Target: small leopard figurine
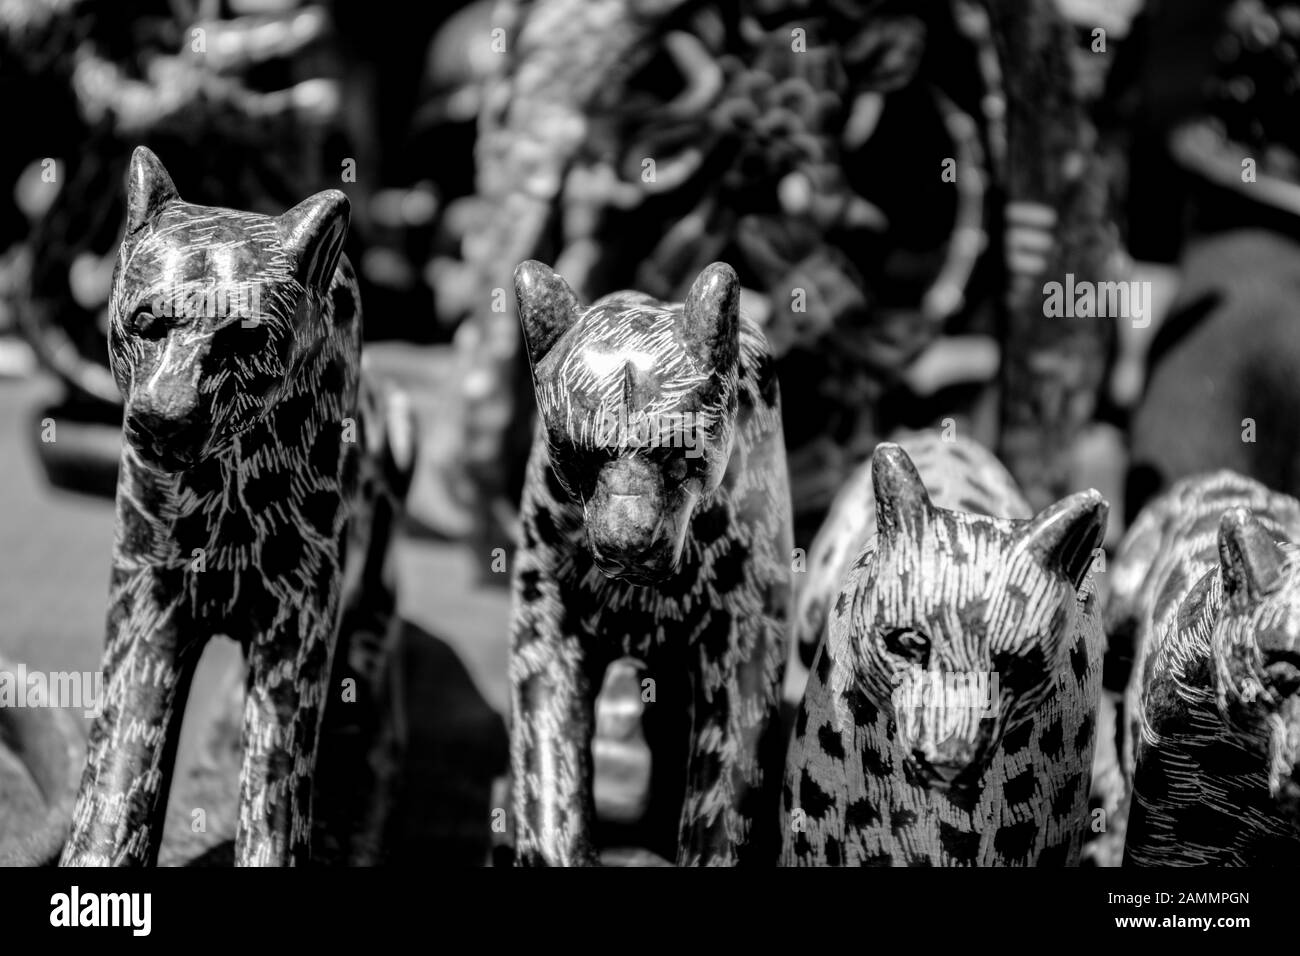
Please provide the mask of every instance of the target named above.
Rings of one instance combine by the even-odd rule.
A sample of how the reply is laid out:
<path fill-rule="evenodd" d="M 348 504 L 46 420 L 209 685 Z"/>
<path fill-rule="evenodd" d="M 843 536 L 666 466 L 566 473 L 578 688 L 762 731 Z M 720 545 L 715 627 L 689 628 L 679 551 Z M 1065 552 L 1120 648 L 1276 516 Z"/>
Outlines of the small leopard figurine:
<path fill-rule="evenodd" d="M 943 460 L 959 453 L 977 477 L 945 484 L 944 508 L 933 502 L 911 458 L 897 443 L 878 444 L 870 463 L 871 482 L 852 481 L 845 487 L 864 511 L 874 502 L 875 523 L 841 583 L 796 721 L 783 790 L 783 864 L 906 866 L 1072 865 L 1077 863 L 1085 826 L 1104 640 L 1089 567 L 1103 535 L 1108 507 L 1097 491 L 1076 493 L 1031 518 L 1022 497 L 1009 495 L 1001 467 L 987 452 L 931 439 L 923 460 L 940 475 L 963 462 Z"/>
<path fill-rule="evenodd" d="M 148 865 L 156 864 L 185 701 L 203 646 L 216 634 L 239 641 L 249 665 L 235 857 L 242 866 L 304 863 L 310 851 L 312 774 L 340 615 L 341 571 L 362 438 L 356 433 L 361 320 L 357 281 L 342 252 L 349 216 L 349 200 L 336 190 L 320 192 L 278 217 L 185 203 L 156 156 L 141 146 L 131 158 L 127 223 L 112 285 L 109 341 L 112 370 L 126 402 L 105 652 L 106 704 L 91 730 L 88 759 L 63 864 Z"/>
<path fill-rule="evenodd" d="M 1132 642 L 1133 664 L 1125 699 L 1124 764 L 1130 785 L 1124 865 L 1295 865 L 1300 858 L 1300 550 L 1300 502 L 1231 471 L 1219 471 L 1185 478 L 1145 507 L 1126 536 L 1113 567 L 1115 591 L 1106 614 L 1116 640 Z"/>
<path fill-rule="evenodd" d="M 593 704 L 609 662 L 628 655 L 643 661 L 654 690 L 651 712 L 680 718 L 688 752 L 656 761 L 656 787 L 673 793 L 669 855 L 680 865 L 774 863 L 780 767 L 779 694 L 785 663 L 791 568 L 791 513 L 777 382 L 765 342 L 756 325 L 739 314 L 739 282 L 731 267 L 716 262 L 698 275 L 684 304 L 668 305 L 636 292 L 612 293 L 584 309 L 563 279 L 530 260 L 516 270 L 515 286 L 540 414 L 522 501 L 522 543 L 515 558 L 509 678 L 512 692 L 511 755 L 517 863 L 524 865 L 592 865 L 598 860 L 593 830 Z"/>

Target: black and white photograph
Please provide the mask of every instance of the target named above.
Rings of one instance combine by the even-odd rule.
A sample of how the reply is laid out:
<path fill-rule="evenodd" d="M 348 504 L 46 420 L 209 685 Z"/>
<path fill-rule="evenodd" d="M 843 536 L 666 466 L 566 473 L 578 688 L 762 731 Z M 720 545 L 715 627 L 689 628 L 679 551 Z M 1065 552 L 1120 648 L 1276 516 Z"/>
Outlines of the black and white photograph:
<path fill-rule="evenodd" d="M 247 894 L 233 867 L 308 868 L 261 884 L 309 894 L 358 869 L 807 867 L 998 868 L 1002 876 L 909 877 L 907 895 L 957 886 L 992 894 L 1020 868 L 1051 868 L 1017 893 L 1071 886 L 1088 927 L 1111 939 L 1150 929 L 1193 930 L 1221 943 L 1285 917 L 1248 871 L 1300 866 L 1300 0 L 0 0 L 0 867 L 38 881 L 31 926 L 147 937 L 167 889 Z M 518 892 L 577 893 L 554 873 Z M 131 880 L 64 868 L 135 868 Z"/>

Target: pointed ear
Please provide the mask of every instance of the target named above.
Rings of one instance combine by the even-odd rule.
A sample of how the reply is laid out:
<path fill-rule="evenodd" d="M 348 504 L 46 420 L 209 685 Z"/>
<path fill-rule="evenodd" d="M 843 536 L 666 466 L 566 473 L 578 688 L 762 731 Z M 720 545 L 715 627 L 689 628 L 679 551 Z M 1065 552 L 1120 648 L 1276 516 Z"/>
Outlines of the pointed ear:
<path fill-rule="evenodd" d="M 136 232 L 159 213 L 165 205 L 179 199 L 177 191 L 169 175 L 156 155 L 145 146 L 137 146 L 132 155 L 127 180 L 127 209 L 126 236 Z"/>
<path fill-rule="evenodd" d="M 1057 568 L 1076 588 L 1081 586 L 1092 564 L 1095 549 L 1101 546 L 1107 521 L 1109 505 L 1098 491 L 1090 490 L 1070 495 L 1045 509 L 1022 526 L 1018 534 L 1020 548 L 1032 549 L 1045 566 Z"/>
<path fill-rule="evenodd" d="M 923 521 L 932 508 L 928 493 L 911 459 L 899 445 L 891 442 L 882 442 L 876 446 L 872 460 L 872 478 L 876 504 L 877 533 L 887 540 L 896 540 L 904 535 L 909 524 L 916 525 Z"/>
<path fill-rule="evenodd" d="M 286 251 L 293 259 L 296 277 L 305 288 L 323 292 L 328 289 L 342 254 L 350 219 L 350 202 L 345 194 L 337 190 L 325 190 L 306 199 L 277 218 L 275 222 Z"/>
<path fill-rule="evenodd" d="M 708 356 L 712 367 L 720 372 L 727 373 L 737 369 L 739 354 L 739 310 L 740 284 L 734 269 L 725 263 L 715 262 L 706 267 L 693 283 L 684 304 L 685 334 L 695 354 Z"/>
<path fill-rule="evenodd" d="M 1246 508 L 1234 508 L 1221 517 L 1218 542 L 1221 573 L 1225 595 L 1257 599 L 1275 588 L 1286 558 L 1274 538 Z"/>
<path fill-rule="evenodd" d="M 561 336 L 575 321 L 581 309 L 577 297 L 562 277 L 535 259 L 520 263 L 515 271 L 514 284 L 524 338 L 531 365 L 536 365 L 546 355 Z"/>

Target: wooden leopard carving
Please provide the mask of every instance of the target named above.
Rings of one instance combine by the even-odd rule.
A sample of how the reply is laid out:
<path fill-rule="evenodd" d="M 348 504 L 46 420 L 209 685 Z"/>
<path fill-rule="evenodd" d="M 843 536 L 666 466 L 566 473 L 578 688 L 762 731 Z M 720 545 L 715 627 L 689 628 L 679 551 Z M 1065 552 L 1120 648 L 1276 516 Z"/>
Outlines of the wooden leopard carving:
<path fill-rule="evenodd" d="M 593 703 L 608 663 L 626 655 L 642 660 L 656 689 L 652 711 L 683 716 L 689 752 L 656 762 L 657 784 L 677 793 L 677 862 L 681 865 L 774 862 L 780 753 L 778 706 L 784 668 L 791 567 L 790 506 L 777 383 L 762 334 L 738 312 L 739 283 L 730 266 L 711 264 L 696 280 L 684 305 L 666 305 L 640 293 L 614 293 L 583 309 L 563 279 L 531 260 L 516 269 L 515 284 L 540 417 L 522 501 L 522 541 L 513 570 L 511 753 L 517 863 L 562 865 L 594 863 L 592 776 Z"/>
<path fill-rule="evenodd" d="M 1117 639 L 1133 641 L 1133 667 L 1125 700 L 1125 766 L 1132 781 L 1124 857 L 1125 865 L 1294 865 L 1300 858 L 1300 552 L 1300 502 L 1228 470 L 1186 478 L 1147 505 L 1127 535 L 1112 569 L 1114 591 L 1107 618 Z"/>
<path fill-rule="evenodd" d="M 348 198 L 335 190 L 318 193 L 277 218 L 183 202 L 159 160 L 142 147 L 132 157 L 128 186 L 128 220 L 111 290 L 110 363 L 126 404 L 105 654 L 106 706 L 94 725 L 65 864 L 147 865 L 156 862 L 184 704 L 203 646 L 215 634 L 238 640 L 249 663 L 235 860 L 244 865 L 301 863 L 310 853 L 312 771 L 340 613 L 341 570 L 360 443 L 355 433 L 362 319 L 355 277 L 342 252 L 349 216 Z"/>
<path fill-rule="evenodd" d="M 866 542 L 875 539 L 876 521 L 872 488 L 872 470 L 868 462 L 858 466 L 836 496 L 808 552 L 807 573 L 796 579 L 793 635 L 803 665 L 810 666 L 824 634 L 829 613 L 839 595 L 841 583 Z M 1008 470 L 979 444 L 954 434 L 953 441 L 943 441 L 933 432 L 898 433 L 894 438 L 911 459 L 934 502 L 952 509 L 1009 518 L 1029 518 L 1033 514 Z"/>
<path fill-rule="evenodd" d="M 1077 862 L 1085 825 L 1104 641 L 1089 569 L 1104 529 L 1108 506 L 1096 491 L 1076 493 L 1029 519 L 996 516 L 994 507 L 1028 515 L 1024 500 L 1006 496 L 1001 467 L 975 445 L 960 451 L 935 437 L 922 458 L 940 474 L 962 462 L 980 477 L 953 484 L 941 504 L 964 509 L 950 511 L 932 502 L 921 476 L 903 448 L 889 442 L 878 445 L 870 462 L 871 482 L 850 482 L 860 509 L 875 508 L 875 534 L 863 541 L 841 584 L 796 722 L 783 791 L 783 862 L 787 865 L 1070 865 Z"/>

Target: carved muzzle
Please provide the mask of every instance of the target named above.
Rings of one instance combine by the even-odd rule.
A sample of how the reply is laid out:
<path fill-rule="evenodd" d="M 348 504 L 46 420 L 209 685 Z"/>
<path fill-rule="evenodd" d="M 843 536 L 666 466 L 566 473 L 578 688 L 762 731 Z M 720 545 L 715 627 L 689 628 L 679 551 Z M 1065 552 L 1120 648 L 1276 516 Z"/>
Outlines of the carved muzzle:
<path fill-rule="evenodd" d="M 146 395 L 131 401 L 127 406 L 124 426 L 125 436 L 142 460 L 165 471 L 178 471 L 189 467 L 197 461 L 209 437 L 209 420 L 198 399 L 197 391 L 191 387 L 182 386 L 177 388 L 155 389 Z"/>
<path fill-rule="evenodd" d="M 908 672 L 895 686 L 892 697 L 900 741 L 907 752 L 910 769 L 927 786 L 940 790 L 976 784 L 983 773 L 985 762 L 997 733 L 999 692 L 987 675 L 948 674 L 943 672 L 915 669 Z"/>
<path fill-rule="evenodd" d="M 594 492 L 585 504 L 588 543 L 596 564 L 605 575 L 638 584 L 657 584 L 675 572 L 679 564 L 694 497 L 686 492 L 671 493 L 665 490 L 663 478 L 653 463 L 639 458 L 622 458 L 606 464 L 598 476 Z"/>

